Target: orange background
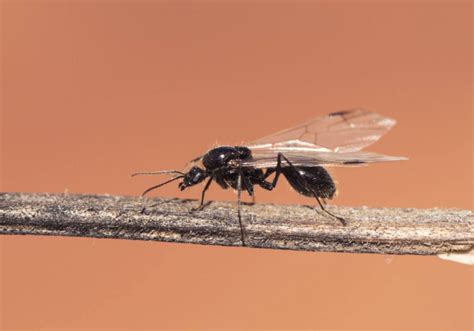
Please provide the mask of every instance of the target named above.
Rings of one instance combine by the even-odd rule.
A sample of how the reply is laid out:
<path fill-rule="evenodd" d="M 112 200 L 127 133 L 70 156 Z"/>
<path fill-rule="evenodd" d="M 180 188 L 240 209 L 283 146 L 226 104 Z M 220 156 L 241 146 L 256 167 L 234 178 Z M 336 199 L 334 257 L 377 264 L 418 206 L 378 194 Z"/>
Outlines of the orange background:
<path fill-rule="evenodd" d="M 456 207 L 472 210 L 472 3 L 467 1 L 374 2 L 356 1 L 258 2 L 156 1 L 1 1 L 2 42 L 1 191 L 138 194 L 159 179 L 128 177 L 133 171 L 182 168 L 188 160 L 216 144 L 233 144 L 254 139 L 327 112 L 361 106 L 397 119 L 398 126 L 369 150 L 410 157 L 410 161 L 347 169 L 338 168 L 333 172 L 340 185 L 340 193 L 334 204 L 406 207 Z M 472 268 L 431 257 L 314 253 L 80 238 L 1 236 L 1 329 L 99 329 L 266 328 L 395 329 L 410 328 L 472 329 Z M 257 202 L 311 203 L 282 184 L 272 193 L 257 191 Z M 156 193 L 164 196 L 199 197 L 199 188 L 180 193 L 174 184 Z M 235 195 L 213 186 L 208 198 L 231 200 Z"/>

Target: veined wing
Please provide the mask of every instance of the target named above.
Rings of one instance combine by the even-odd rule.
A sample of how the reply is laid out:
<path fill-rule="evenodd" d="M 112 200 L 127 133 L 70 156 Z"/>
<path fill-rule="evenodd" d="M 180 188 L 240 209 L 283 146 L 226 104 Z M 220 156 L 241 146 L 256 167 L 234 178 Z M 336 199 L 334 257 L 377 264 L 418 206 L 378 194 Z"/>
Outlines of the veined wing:
<path fill-rule="evenodd" d="M 253 158 L 242 162 L 242 166 L 246 167 L 263 168 L 269 168 L 277 166 L 278 153 L 282 153 L 295 166 L 343 166 L 358 166 L 365 165 L 369 163 L 406 160 L 405 157 L 390 156 L 374 153 L 359 151 L 341 153 L 330 151 L 311 150 L 267 149 L 262 149 L 254 152 Z M 282 166 L 289 166 L 286 161 L 282 160 Z"/>
<path fill-rule="evenodd" d="M 265 149 L 278 147 L 281 148 L 307 147 L 312 148 L 318 147 L 320 151 L 347 152 L 351 152 L 360 150 L 376 141 L 396 124 L 395 120 L 380 115 L 363 109 L 354 109 L 350 110 L 336 112 L 317 118 L 293 127 L 251 142 L 247 146 L 253 150 Z"/>

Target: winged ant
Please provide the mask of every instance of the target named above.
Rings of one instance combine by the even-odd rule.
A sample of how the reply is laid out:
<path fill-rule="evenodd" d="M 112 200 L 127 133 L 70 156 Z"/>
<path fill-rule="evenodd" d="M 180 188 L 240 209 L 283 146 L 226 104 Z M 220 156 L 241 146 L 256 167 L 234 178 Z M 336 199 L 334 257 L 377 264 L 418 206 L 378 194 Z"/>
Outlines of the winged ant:
<path fill-rule="evenodd" d="M 333 199 L 337 186 L 324 166 L 346 166 L 363 165 L 374 162 L 393 161 L 403 160 L 406 158 L 390 156 L 360 151 L 365 147 L 373 143 L 394 126 L 396 121 L 363 109 L 354 109 L 331 113 L 255 141 L 244 146 L 221 146 L 212 149 L 190 162 L 194 164 L 187 172 L 169 170 L 154 172 L 141 172 L 131 176 L 144 175 L 175 174 L 173 178 L 145 190 L 142 195 L 177 180 L 182 179 L 178 186 L 181 191 L 207 180 L 201 194 L 199 209 L 204 208 L 205 195 L 213 180 L 223 189 L 231 188 L 237 191 L 237 213 L 240 229 L 242 243 L 245 247 L 245 233 L 241 215 L 241 192 L 246 191 L 251 197 L 255 195 L 254 186 L 257 185 L 266 190 L 273 190 L 282 174 L 289 183 L 299 194 L 316 199 L 320 208 L 324 213 L 346 225 L 347 221 L 343 218 L 335 215 L 327 210 L 323 203 L 325 199 Z M 271 182 L 268 178 L 273 174 Z"/>

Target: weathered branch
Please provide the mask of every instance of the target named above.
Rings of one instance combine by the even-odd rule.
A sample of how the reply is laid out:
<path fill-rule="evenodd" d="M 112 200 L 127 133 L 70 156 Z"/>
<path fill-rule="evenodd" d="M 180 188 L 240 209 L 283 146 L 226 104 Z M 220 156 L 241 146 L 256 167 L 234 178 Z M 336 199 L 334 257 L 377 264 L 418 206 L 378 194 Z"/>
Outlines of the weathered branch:
<path fill-rule="evenodd" d="M 266 204 L 242 205 L 242 213 L 246 231 L 247 245 L 252 247 L 317 251 L 376 253 L 393 254 L 416 254 L 427 255 L 470 251 L 474 246 L 474 211 L 453 209 L 373 208 L 362 207 L 358 208 L 329 206 L 332 212 L 348 220 L 348 226 L 342 226 L 339 222 L 318 213 L 307 206 L 286 206 Z M 0 193 L 0 234 L 19 234 L 50 235 L 149 240 L 203 244 L 241 246 L 235 203 L 213 202 L 202 211 L 190 212 L 198 203 L 193 200 L 167 199 L 144 199 L 136 197 L 81 195 Z M 145 214 L 140 212 L 146 204 Z"/>

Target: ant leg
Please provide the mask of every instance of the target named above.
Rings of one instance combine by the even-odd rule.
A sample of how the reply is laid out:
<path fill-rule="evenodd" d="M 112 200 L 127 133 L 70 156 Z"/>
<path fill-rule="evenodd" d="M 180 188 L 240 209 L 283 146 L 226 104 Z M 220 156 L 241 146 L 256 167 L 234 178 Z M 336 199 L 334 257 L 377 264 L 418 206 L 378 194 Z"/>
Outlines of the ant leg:
<path fill-rule="evenodd" d="M 251 196 L 252 200 L 251 204 L 254 205 L 255 205 L 256 201 L 255 202 L 256 198 L 255 200 L 255 195 L 253 195 Z"/>
<path fill-rule="evenodd" d="M 249 179 L 247 176 L 243 176 L 242 178 L 247 191 L 249 195 L 252 199 L 252 200 L 251 204 L 254 205 L 255 203 L 255 196 L 254 185 Z"/>
<path fill-rule="evenodd" d="M 320 199 L 312 188 L 308 185 L 306 180 L 304 178 L 299 172 L 297 168 L 293 165 L 289 159 L 285 157 L 282 153 L 279 153 L 279 158 L 281 157 L 280 156 L 286 161 L 291 169 L 295 171 L 295 172 L 302 182 L 304 184 L 305 188 L 312 192 L 320 207 L 324 212 L 340 221 L 343 225 L 347 225 L 347 221 L 343 218 L 337 216 L 328 211 L 321 202 Z"/>
<path fill-rule="evenodd" d="M 267 168 L 265 173 L 264 174 L 263 178 L 265 179 L 267 178 L 276 171 L 276 168 Z M 277 165 L 278 167 L 278 164 Z"/>
<path fill-rule="evenodd" d="M 241 201 L 242 183 L 242 179 L 243 175 L 242 171 L 241 162 L 239 165 L 239 173 L 237 181 L 237 188 L 238 194 L 237 205 L 237 209 L 238 219 L 241 231 L 241 235 L 242 245 L 245 246 L 245 236 L 241 215 Z"/>
<path fill-rule="evenodd" d="M 254 196 L 254 189 L 253 185 L 249 179 L 245 176 L 243 174 L 242 179 L 248 193 L 250 196 Z"/>
<path fill-rule="evenodd" d="M 208 189 L 214 178 L 215 177 L 211 176 L 208 181 L 207 181 L 203 190 L 201 194 L 201 199 L 199 207 L 195 208 L 193 208 L 193 212 L 194 211 L 202 210 L 204 207 L 204 202 L 205 194 Z"/>
<path fill-rule="evenodd" d="M 278 155 L 277 162 L 277 166 L 274 168 L 267 169 L 267 170 L 264 175 L 262 181 L 259 183 L 261 187 L 265 189 L 270 191 L 274 189 L 275 188 L 281 173 L 281 163 L 282 155 L 280 152 Z M 267 180 L 265 179 L 275 172 L 275 176 L 272 182 L 270 183 L 266 181 Z"/>
<path fill-rule="evenodd" d="M 340 221 L 344 226 L 347 225 L 347 221 L 343 218 L 335 215 L 328 211 L 321 202 L 319 198 L 315 194 L 315 197 L 319 205 L 324 212 Z"/>

